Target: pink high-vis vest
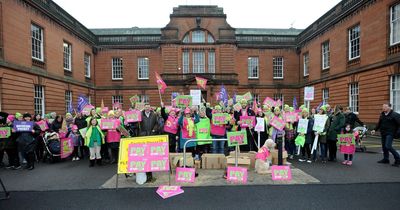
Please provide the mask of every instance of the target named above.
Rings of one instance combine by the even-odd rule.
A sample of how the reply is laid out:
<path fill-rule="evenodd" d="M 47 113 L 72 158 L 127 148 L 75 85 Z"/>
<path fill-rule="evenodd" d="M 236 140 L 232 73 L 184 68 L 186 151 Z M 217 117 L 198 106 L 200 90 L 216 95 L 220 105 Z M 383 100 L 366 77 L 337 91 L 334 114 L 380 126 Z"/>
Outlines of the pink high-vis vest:
<path fill-rule="evenodd" d="M 214 125 L 211 121 L 211 135 L 222 136 L 224 136 L 226 131 L 226 129 L 225 125 Z"/>
<path fill-rule="evenodd" d="M 165 132 L 173 134 L 177 134 L 178 128 L 178 118 L 170 116 L 168 116 L 168 118 L 165 123 L 164 126 L 164 130 Z"/>

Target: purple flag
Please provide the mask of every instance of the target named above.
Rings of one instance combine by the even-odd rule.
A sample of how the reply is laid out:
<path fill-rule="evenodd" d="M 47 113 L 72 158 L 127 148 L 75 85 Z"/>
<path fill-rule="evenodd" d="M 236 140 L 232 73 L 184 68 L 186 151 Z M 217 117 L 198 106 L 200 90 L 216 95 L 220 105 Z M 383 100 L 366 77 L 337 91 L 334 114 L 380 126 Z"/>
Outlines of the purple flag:
<path fill-rule="evenodd" d="M 294 110 L 298 110 L 297 109 L 298 106 L 296 97 L 294 97 L 293 100 L 293 106 Z"/>
<path fill-rule="evenodd" d="M 89 102 L 88 98 L 82 95 L 81 95 L 79 96 L 78 97 L 78 101 L 77 108 L 78 110 L 76 111 L 81 112 L 85 106 L 89 104 Z"/>
<path fill-rule="evenodd" d="M 224 86 L 225 85 L 222 85 L 219 93 L 220 97 L 219 96 L 220 101 L 222 101 L 223 102 L 225 106 L 227 106 L 229 98 L 228 100 L 228 94 Z"/>

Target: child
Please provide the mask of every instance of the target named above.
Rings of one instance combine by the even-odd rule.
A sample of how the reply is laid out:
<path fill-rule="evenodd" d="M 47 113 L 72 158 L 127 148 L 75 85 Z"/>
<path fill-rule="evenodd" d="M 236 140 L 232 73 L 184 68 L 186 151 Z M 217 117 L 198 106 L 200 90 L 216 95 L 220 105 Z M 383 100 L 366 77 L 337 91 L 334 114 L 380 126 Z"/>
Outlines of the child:
<path fill-rule="evenodd" d="M 89 167 L 93 167 L 96 160 L 97 158 L 97 164 L 101 166 L 101 154 L 100 156 L 101 145 L 104 144 L 104 135 L 98 125 L 98 120 L 94 117 L 93 117 L 89 120 L 90 124 L 88 127 L 85 139 L 85 146 L 89 146 L 90 158 L 90 163 Z"/>
<path fill-rule="evenodd" d="M 344 165 L 352 166 L 353 155 L 355 152 L 355 145 L 353 144 L 340 144 L 340 150 L 344 155 L 344 161 L 341 163 Z M 356 135 L 356 133 L 353 134 L 352 129 L 351 131 L 351 126 L 350 124 L 346 124 L 344 129 L 343 134 L 351 134 L 355 135 L 354 136 L 352 142 L 354 142 L 354 139 Z"/>
<path fill-rule="evenodd" d="M 72 155 L 72 161 L 79 160 L 78 153 L 79 147 L 81 146 L 79 136 L 78 129 L 77 125 L 72 125 L 72 127 L 71 131 L 67 136 L 72 139 L 72 142 L 74 146 L 74 149 Z"/>

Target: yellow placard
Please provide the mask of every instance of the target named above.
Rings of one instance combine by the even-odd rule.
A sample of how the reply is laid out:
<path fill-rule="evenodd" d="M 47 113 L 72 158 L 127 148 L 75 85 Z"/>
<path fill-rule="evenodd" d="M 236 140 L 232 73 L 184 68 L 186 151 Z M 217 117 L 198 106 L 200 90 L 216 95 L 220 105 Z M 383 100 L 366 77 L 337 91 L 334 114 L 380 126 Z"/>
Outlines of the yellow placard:
<path fill-rule="evenodd" d="M 157 143 L 161 143 L 165 142 L 168 143 L 168 135 L 158 135 L 156 136 L 150 136 L 138 137 L 126 138 L 122 138 L 120 142 L 119 152 L 118 169 L 117 174 L 122 174 L 129 173 L 128 170 L 127 166 L 128 162 L 128 153 L 129 145 L 134 144 L 140 144 Z"/>

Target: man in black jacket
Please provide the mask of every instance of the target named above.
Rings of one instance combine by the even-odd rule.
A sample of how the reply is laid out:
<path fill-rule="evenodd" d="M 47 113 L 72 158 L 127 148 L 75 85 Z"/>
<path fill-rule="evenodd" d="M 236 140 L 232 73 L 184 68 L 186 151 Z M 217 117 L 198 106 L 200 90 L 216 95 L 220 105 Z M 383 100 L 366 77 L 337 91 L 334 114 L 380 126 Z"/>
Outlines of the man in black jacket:
<path fill-rule="evenodd" d="M 400 157 L 398 152 L 392 147 L 393 139 L 399 127 L 400 123 L 400 114 L 399 114 L 395 112 L 391 109 L 391 104 L 389 103 L 384 103 L 382 109 L 383 111 L 380 116 L 379 121 L 374 130 L 370 131 L 373 136 L 376 130 L 380 130 L 381 134 L 382 142 L 382 146 L 384 158 L 377 163 L 381 163 L 386 164 L 390 163 L 389 158 L 389 153 L 390 151 L 393 155 L 395 160 L 393 166 L 399 167 L 400 165 Z"/>

